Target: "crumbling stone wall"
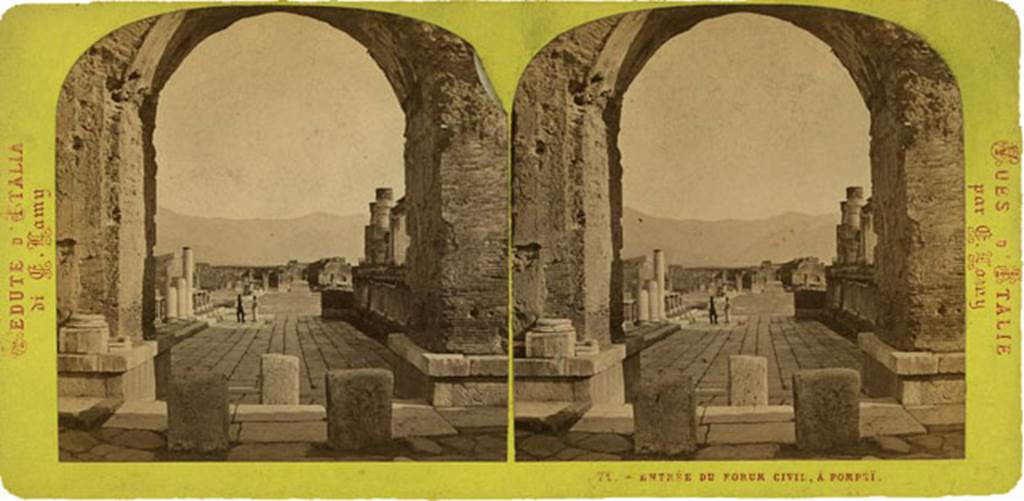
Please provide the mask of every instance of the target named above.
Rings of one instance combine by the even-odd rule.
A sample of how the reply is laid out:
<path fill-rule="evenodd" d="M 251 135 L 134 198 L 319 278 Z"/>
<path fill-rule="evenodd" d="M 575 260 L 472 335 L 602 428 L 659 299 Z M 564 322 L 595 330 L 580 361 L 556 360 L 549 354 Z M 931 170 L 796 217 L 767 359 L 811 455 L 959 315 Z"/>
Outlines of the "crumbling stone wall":
<path fill-rule="evenodd" d="M 961 103 L 956 81 L 941 57 L 916 35 L 892 23 L 877 18 L 840 10 L 798 6 L 728 6 L 672 7 L 619 15 L 595 21 L 562 34 L 537 54 L 523 75 L 513 107 L 513 192 L 514 302 L 517 334 L 539 316 L 570 317 L 581 337 L 607 343 L 621 338 L 621 193 L 621 169 L 617 141 L 622 97 L 634 77 L 663 43 L 706 19 L 737 12 L 751 12 L 780 18 L 810 32 L 831 47 L 858 87 L 871 114 L 872 204 L 877 241 L 876 256 L 880 306 L 878 336 L 894 347 L 905 350 L 958 351 L 964 350 L 963 251 L 963 141 Z"/>
<path fill-rule="evenodd" d="M 506 307 L 506 184 L 507 132 L 504 112 L 480 74 L 474 52 L 466 42 L 437 26 L 394 15 L 343 8 L 261 6 L 207 8 L 176 12 L 139 21 L 116 30 L 89 48 L 70 70 L 60 96 L 57 113 L 57 229 L 61 252 L 58 286 L 59 319 L 63 321 L 76 311 L 105 314 L 113 335 L 139 341 L 152 326 L 155 313 L 154 276 L 145 264 L 155 244 L 156 166 L 152 140 L 159 90 L 190 51 L 208 36 L 243 18 L 269 12 L 288 12 L 323 21 L 343 31 L 362 43 L 388 78 L 406 115 L 406 202 L 409 212 L 408 282 L 419 322 L 410 331 L 411 338 L 430 351 L 473 353 L 501 353 Z"/>

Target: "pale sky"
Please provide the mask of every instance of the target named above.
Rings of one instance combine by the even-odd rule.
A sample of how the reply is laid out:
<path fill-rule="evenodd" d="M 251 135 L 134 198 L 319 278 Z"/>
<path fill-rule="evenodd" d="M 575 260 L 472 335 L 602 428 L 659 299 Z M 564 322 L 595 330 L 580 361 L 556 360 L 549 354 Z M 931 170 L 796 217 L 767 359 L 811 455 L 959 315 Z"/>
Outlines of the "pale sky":
<path fill-rule="evenodd" d="M 204 40 L 183 62 L 160 93 L 154 138 L 158 169 L 157 185 L 158 205 L 184 214 L 228 218 L 289 218 L 316 212 L 343 214 L 367 214 L 376 186 L 394 187 L 396 200 L 404 193 L 404 115 L 388 81 L 362 45 L 344 33 L 324 23 L 300 16 L 280 12 L 244 19 Z"/>
<path fill-rule="evenodd" d="M 734 14 L 705 21 L 661 46 L 625 94 L 619 143 L 622 154 L 624 204 L 651 215 L 681 219 L 758 219 L 791 211 L 812 214 L 837 213 L 846 186 L 861 185 L 870 193 L 869 112 L 851 77 L 828 46 L 810 34 L 782 20 L 751 14 Z"/>

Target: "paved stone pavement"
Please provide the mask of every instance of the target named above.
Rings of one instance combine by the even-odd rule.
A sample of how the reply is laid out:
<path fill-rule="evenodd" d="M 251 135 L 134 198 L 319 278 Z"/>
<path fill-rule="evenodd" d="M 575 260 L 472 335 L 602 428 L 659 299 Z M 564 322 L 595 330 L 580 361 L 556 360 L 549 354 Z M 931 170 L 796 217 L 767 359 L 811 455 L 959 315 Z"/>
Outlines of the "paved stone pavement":
<path fill-rule="evenodd" d="M 758 443 L 742 444 L 704 444 L 693 454 L 671 458 L 655 458 L 635 455 L 632 436 L 627 434 L 609 433 L 570 432 L 562 434 L 538 433 L 516 430 L 516 461 L 606 461 L 662 459 L 703 460 L 747 460 L 826 459 L 849 460 L 914 459 L 962 459 L 964 455 L 964 434 L 962 429 L 933 430 L 926 434 L 899 437 L 891 436 L 863 439 L 856 446 L 828 453 L 808 453 L 800 451 L 792 444 Z"/>
<path fill-rule="evenodd" d="M 459 428 L 457 434 L 434 437 L 414 437 L 396 438 L 387 443 L 356 452 L 333 451 L 320 441 L 232 442 L 229 450 L 216 454 L 193 454 L 170 451 L 166 449 L 166 432 L 158 430 L 103 428 L 92 430 L 67 429 L 61 428 L 59 434 L 59 457 L 61 461 L 104 462 L 197 461 L 506 461 L 506 431 L 504 427 L 484 427 L 480 428 Z"/>
<path fill-rule="evenodd" d="M 312 403 L 324 405 L 324 377 L 328 370 L 358 368 L 393 368 L 393 355 L 386 347 L 359 331 L 349 323 L 338 320 L 325 320 L 320 318 L 319 293 L 307 291 L 277 292 L 260 297 L 259 322 L 253 322 L 247 312 L 247 323 L 237 323 L 232 309 L 229 319 L 226 315 L 212 325 L 174 346 L 172 350 L 172 364 L 175 369 L 187 368 L 220 372 L 228 377 L 232 403 L 259 403 L 260 354 L 269 353 L 283 353 L 300 357 L 300 404 Z M 245 302 L 247 309 L 250 303 L 248 298 Z"/>
<path fill-rule="evenodd" d="M 769 404 L 792 404 L 791 383 L 793 373 L 798 370 L 815 368 L 844 367 L 860 370 L 860 351 L 857 346 L 817 321 L 795 319 L 785 314 L 786 304 L 791 308 L 793 296 L 789 292 L 741 295 L 734 299 L 734 315 L 729 324 L 710 325 L 705 323 L 682 324 L 680 331 L 645 349 L 642 355 L 643 377 L 673 377 L 679 375 L 692 376 L 697 383 L 703 405 L 727 405 L 728 357 L 737 354 L 765 356 L 768 360 Z"/>

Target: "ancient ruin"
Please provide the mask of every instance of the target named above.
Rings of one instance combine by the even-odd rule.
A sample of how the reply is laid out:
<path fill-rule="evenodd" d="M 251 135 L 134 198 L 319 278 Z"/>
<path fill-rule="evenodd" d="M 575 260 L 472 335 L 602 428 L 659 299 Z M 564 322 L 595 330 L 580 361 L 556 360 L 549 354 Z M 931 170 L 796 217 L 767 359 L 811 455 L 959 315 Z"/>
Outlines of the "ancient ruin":
<path fill-rule="evenodd" d="M 743 273 L 713 270 L 697 281 L 697 288 L 741 289 L 748 283 L 769 293 L 784 290 L 783 280 L 823 297 L 825 281 L 834 300 L 837 288 L 848 289 L 846 270 L 871 262 L 872 295 L 876 309 L 872 331 L 860 333 L 859 348 L 818 324 L 771 317 L 717 339 L 712 328 L 705 337 L 679 342 L 681 348 L 708 350 L 734 344 L 736 350 L 770 336 L 844 347 L 830 363 L 849 368 L 866 359 L 861 374 L 866 394 L 900 402 L 888 411 L 912 417 L 914 431 L 936 424 L 963 424 L 963 389 L 962 364 L 965 339 L 963 284 L 963 203 L 962 186 L 964 163 L 960 97 L 956 82 L 940 56 L 915 34 L 884 20 L 845 11 L 803 6 L 718 6 L 667 7 L 609 17 L 564 32 L 535 55 L 520 83 L 514 105 L 513 170 L 513 239 L 514 327 L 517 340 L 559 318 L 571 323 L 578 346 L 592 343 L 598 347 L 596 354 L 566 356 L 557 367 L 529 357 L 515 361 L 517 422 L 532 423 L 526 409 L 534 402 L 569 401 L 595 405 L 572 431 L 618 430 L 620 436 L 634 432 L 629 406 L 603 407 L 643 391 L 641 372 L 660 372 L 666 368 L 641 366 L 636 353 L 644 346 L 627 329 L 633 318 L 672 329 L 657 321 L 662 288 L 640 288 L 646 264 L 622 260 L 622 169 L 617 141 L 624 92 L 661 44 L 707 19 L 742 12 L 774 17 L 809 32 L 829 46 L 861 92 L 871 117 L 871 201 L 863 200 L 863 189 L 851 190 L 837 234 L 838 260 L 827 272 L 815 261 L 794 262 L 790 269 L 767 261 Z M 764 424 L 760 438 L 793 444 L 792 407 L 787 407 L 787 423 Z M 549 437 L 537 435 L 520 440 L 523 459 L 551 458 L 558 449 L 538 447 Z M 706 382 L 719 384 L 726 367 L 717 361 L 692 364 Z M 715 434 L 716 407 L 708 406 L 701 423 L 712 427 L 707 444 L 731 440 Z M 774 383 L 781 398 L 792 398 L 792 372 Z M 650 316 L 629 312 L 650 301 Z M 675 288 L 687 282 L 685 275 L 670 274 Z M 907 358 L 921 362 L 912 369 L 899 362 Z M 649 340 L 662 335 L 649 328 L 643 336 Z M 788 349 L 785 342 L 757 349 Z M 593 381 L 600 391 L 580 391 Z M 777 352 L 780 367 L 791 361 Z M 861 423 L 868 419 L 861 403 Z M 683 351 L 674 357 L 700 355 Z M 628 442 L 615 453 L 629 450 Z"/>
<path fill-rule="evenodd" d="M 247 345 L 278 353 L 302 348 L 304 405 L 320 406 L 321 413 L 290 409 L 307 421 L 290 441 L 313 443 L 327 441 L 322 384 L 328 367 L 389 368 L 391 356 L 403 361 L 395 384 L 439 405 L 505 405 L 507 283 L 506 162 L 508 141 L 505 114 L 490 87 L 473 50 L 464 40 L 436 26 L 391 14 L 343 8 L 256 6 L 184 10 L 133 22 L 101 38 L 74 63 L 62 88 L 57 111 L 57 234 L 62 257 L 58 269 L 59 382 L 62 421 L 71 422 L 102 407 L 118 426 L 136 426 L 140 412 L 159 418 L 173 412 L 160 398 L 174 393 L 179 378 L 170 372 L 170 354 L 204 371 L 228 370 L 233 424 L 249 430 L 229 437 L 232 451 L 267 434 L 287 433 L 239 410 L 258 394 L 259 371 Z M 288 13 L 328 24 L 360 42 L 389 81 L 405 116 L 405 196 L 394 204 L 390 191 L 377 193 L 372 230 L 367 231 L 367 262 L 360 268 L 330 258 L 310 264 L 213 266 L 199 264 L 193 251 L 184 248 L 181 256 L 155 256 L 157 161 L 153 144 L 156 110 L 161 90 L 188 54 L 207 38 L 244 19 L 268 13 Z M 375 352 L 377 342 L 343 322 L 329 324 L 308 316 L 274 317 L 275 295 L 265 296 L 257 318 L 256 300 L 266 292 L 288 292 L 279 301 L 296 301 L 316 312 L 308 287 L 343 290 L 347 280 L 354 288 L 402 285 L 402 294 L 386 298 L 389 316 L 400 317 L 402 329 L 392 344 L 393 356 Z M 409 425 L 427 419 L 450 435 L 459 433 L 430 406 L 395 404 L 394 437 L 414 438 L 424 430 Z M 217 290 L 233 306 L 236 294 L 250 315 L 236 326 L 207 327 L 202 291 Z M 437 360 L 459 359 L 449 367 L 463 378 L 425 391 L 405 379 L 437 376 Z M 504 453 L 504 441 L 488 436 L 478 455 L 492 460 Z M 479 388 L 462 381 L 482 374 L 502 382 L 485 384 L 486 399 L 476 397 Z M 439 453 L 410 450 L 412 441 L 396 448 L 392 455 Z M 311 352 L 307 343 L 330 343 Z M 185 412 L 204 414 L 212 410 L 188 408 Z M 167 439 L 180 447 L 175 429 Z M 381 400 L 390 410 L 392 394 Z M 382 232 L 397 238 L 380 240 Z"/>

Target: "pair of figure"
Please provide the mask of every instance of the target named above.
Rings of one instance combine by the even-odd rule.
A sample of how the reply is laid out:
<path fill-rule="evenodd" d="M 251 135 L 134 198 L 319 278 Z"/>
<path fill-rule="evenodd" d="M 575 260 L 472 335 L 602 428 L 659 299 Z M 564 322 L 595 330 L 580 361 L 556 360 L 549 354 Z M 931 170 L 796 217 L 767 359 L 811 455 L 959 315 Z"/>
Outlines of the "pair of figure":
<path fill-rule="evenodd" d="M 710 324 L 717 325 L 718 323 L 718 316 L 715 303 L 715 297 L 710 295 L 709 306 L 709 318 Z M 729 314 L 731 307 L 730 301 L 728 296 L 726 296 L 723 308 L 724 316 L 724 320 L 727 325 L 729 322 Z"/>
<path fill-rule="evenodd" d="M 236 308 L 236 320 L 240 323 L 245 323 L 246 318 L 242 294 L 237 295 Z M 258 297 L 253 293 L 251 306 L 252 318 L 252 322 L 258 322 Z"/>

